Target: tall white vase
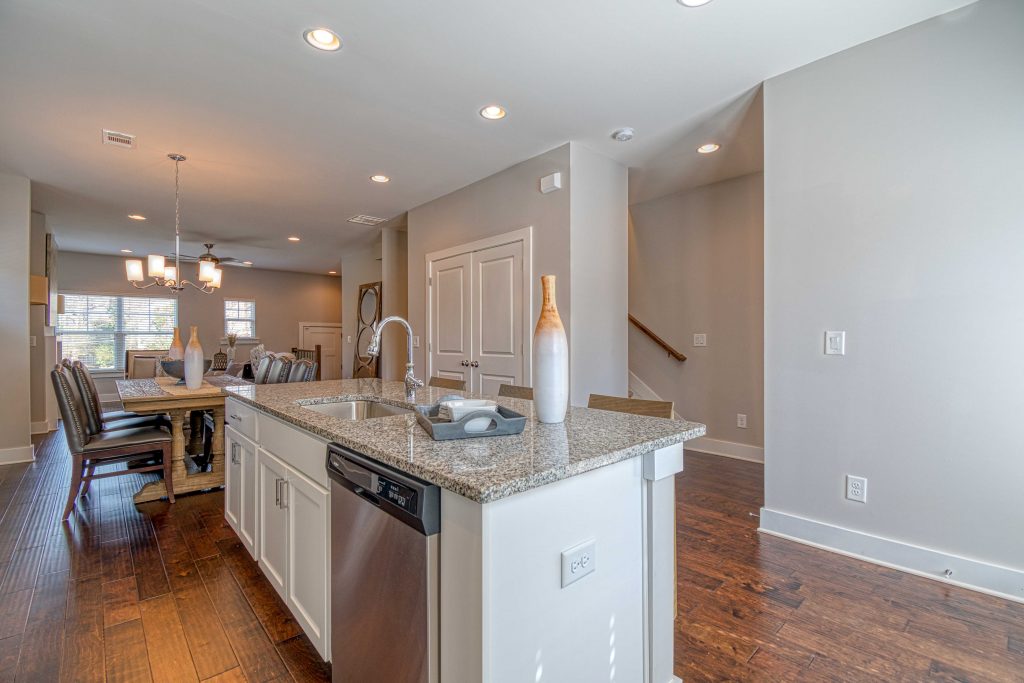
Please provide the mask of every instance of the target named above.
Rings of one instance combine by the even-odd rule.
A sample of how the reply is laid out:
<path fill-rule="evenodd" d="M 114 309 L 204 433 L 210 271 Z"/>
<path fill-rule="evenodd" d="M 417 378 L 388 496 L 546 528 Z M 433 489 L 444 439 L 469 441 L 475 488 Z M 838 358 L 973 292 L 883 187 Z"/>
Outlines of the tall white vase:
<path fill-rule="evenodd" d="M 563 325 L 558 313 L 556 303 L 556 277 L 552 275 L 541 276 L 543 291 L 542 310 L 535 329 L 533 345 L 533 373 L 534 405 L 538 419 L 542 423 L 563 423 L 567 408 L 569 393 L 569 358 L 567 341 Z"/>
<path fill-rule="evenodd" d="M 187 388 L 191 390 L 200 388 L 202 384 L 204 371 L 204 355 L 203 350 L 198 338 L 197 326 L 191 326 L 190 331 L 190 340 L 185 350 L 184 358 L 185 382 Z"/>

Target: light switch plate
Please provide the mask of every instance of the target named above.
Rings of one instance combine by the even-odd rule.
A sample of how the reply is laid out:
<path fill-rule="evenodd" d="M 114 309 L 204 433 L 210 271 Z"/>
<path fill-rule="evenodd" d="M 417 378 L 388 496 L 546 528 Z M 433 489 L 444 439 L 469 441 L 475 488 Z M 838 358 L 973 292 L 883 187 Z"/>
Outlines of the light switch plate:
<path fill-rule="evenodd" d="M 845 331 L 825 331 L 825 340 L 824 353 L 827 355 L 845 355 Z"/>
<path fill-rule="evenodd" d="M 595 571 L 596 565 L 596 550 L 595 541 L 591 539 L 561 552 L 561 586 L 564 588 Z"/>
<path fill-rule="evenodd" d="M 413 347 L 415 348 L 419 348 L 420 346 L 420 338 L 417 334 L 412 337 Z"/>
<path fill-rule="evenodd" d="M 352 335 L 347 335 L 346 339 L 346 343 L 351 344 L 352 342 Z"/>
<path fill-rule="evenodd" d="M 697 333 L 693 335 L 693 347 L 707 347 L 707 335 L 704 333 Z"/>

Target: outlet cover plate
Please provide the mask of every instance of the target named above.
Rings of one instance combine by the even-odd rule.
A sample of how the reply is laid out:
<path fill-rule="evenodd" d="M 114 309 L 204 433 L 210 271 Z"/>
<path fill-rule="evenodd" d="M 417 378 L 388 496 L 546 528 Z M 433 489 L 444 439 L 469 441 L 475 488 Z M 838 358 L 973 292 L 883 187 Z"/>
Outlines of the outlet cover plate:
<path fill-rule="evenodd" d="M 693 347 L 707 347 L 707 335 L 704 333 L 695 333 L 693 336 Z"/>
<path fill-rule="evenodd" d="M 845 331 L 825 331 L 825 342 L 824 353 L 827 355 L 845 355 Z"/>
<path fill-rule="evenodd" d="M 595 571 L 596 565 L 596 550 L 595 541 L 591 539 L 561 552 L 561 586 L 564 588 Z"/>
<path fill-rule="evenodd" d="M 737 428 L 748 428 L 747 419 L 747 415 L 739 413 L 737 415 Z"/>
<path fill-rule="evenodd" d="M 867 503 L 867 479 L 860 476 L 846 475 L 846 498 L 854 502 Z"/>

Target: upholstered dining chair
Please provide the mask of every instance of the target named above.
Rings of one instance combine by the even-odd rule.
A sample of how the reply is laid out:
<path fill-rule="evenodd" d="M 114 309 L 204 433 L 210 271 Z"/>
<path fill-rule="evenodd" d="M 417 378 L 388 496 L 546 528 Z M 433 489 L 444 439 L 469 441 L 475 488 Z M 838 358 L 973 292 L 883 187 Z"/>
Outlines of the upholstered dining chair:
<path fill-rule="evenodd" d="M 611 411 L 671 419 L 673 415 L 674 404 L 670 401 L 662 401 L 626 398 L 596 394 L 590 394 L 588 404 L 589 408 L 599 409 Z"/>
<path fill-rule="evenodd" d="M 318 365 L 316 362 L 305 359 L 298 359 L 292 363 L 287 380 L 288 383 L 314 381 L 317 375 Z"/>
<path fill-rule="evenodd" d="M 99 395 L 92 377 L 87 367 L 80 361 L 75 361 L 69 364 L 64 364 L 70 371 L 83 402 L 88 428 L 92 434 L 105 430 L 144 426 L 162 426 L 169 425 L 169 420 L 164 415 L 141 415 L 133 412 L 120 410 L 110 411 L 103 411 Z"/>
<path fill-rule="evenodd" d="M 440 377 L 436 376 L 430 377 L 429 384 L 430 387 L 434 387 L 450 389 L 458 391 L 466 391 L 466 381 Z"/>
<path fill-rule="evenodd" d="M 507 397 L 520 399 L 533 400 L 534 397 L 533 388 L 529 387 L 507 384 L 502 384 L 499 388 L 498 397 Z"/>
<path fill-rule="evenodd" d="M 74 380 L 63 365 L 58 365 L 50 372 L 72 460 L 71 478 L 66 505 L 61 518 L 67 520 L 79 494 L 87 492 L 89 483 L 95 479 L 151 471 L 163 471 L 169 502 L 174 503 L 171 467 L 171 433 L 162 427 L 142 426 L 91 432 L 83 399 L 78 391 Z M 158 453 L 162 463 L 129 469 L 95 474 L 96 466 L 129 462 L 143 458 L 151 458 Z"/>
<path fill-rule="evenodd" d="M 292 363 L 291 359 L 279 356 L 272 359 L 266 378 L 266 384 L 287 383 L 291 368 Z"/>

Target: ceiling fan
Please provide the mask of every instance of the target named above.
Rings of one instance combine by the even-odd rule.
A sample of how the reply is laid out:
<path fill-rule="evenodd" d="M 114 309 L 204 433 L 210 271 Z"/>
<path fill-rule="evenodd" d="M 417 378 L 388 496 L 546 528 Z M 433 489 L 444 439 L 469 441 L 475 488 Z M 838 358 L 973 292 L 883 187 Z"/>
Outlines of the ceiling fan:
<path fill-rule="evenodd" d="M 179 255 L 180 261 L 187 263 L 196 263 L 211 262 L 213 266 L 224 265 L 250 268 L 251 264 L 243 262 L 242 260 L 232 257 L 218 257 L 211 252 L 216 243 L 204 243 L 203 245 L 207 251 L 199 256 L 192 256 L 183 254 Z M 173 254 L 168 258 L 175 258 Z"/>

